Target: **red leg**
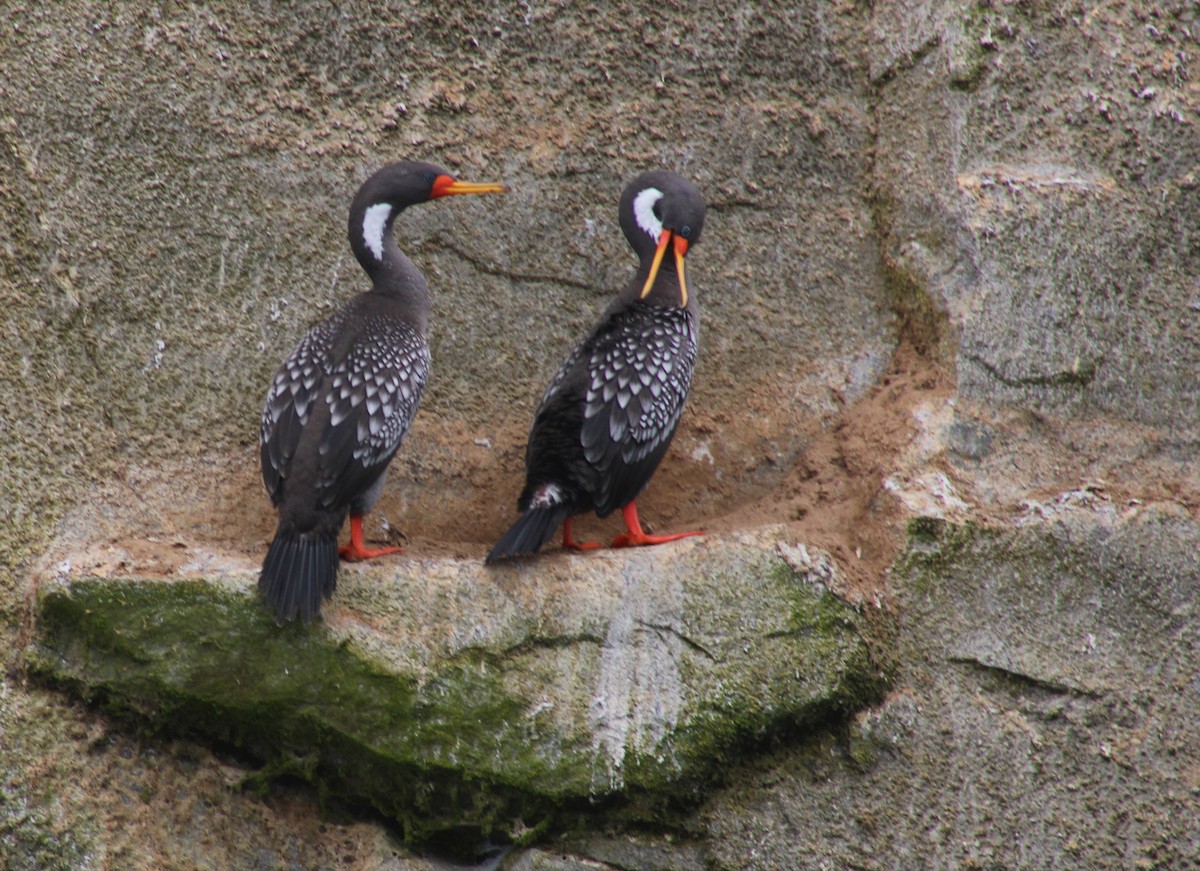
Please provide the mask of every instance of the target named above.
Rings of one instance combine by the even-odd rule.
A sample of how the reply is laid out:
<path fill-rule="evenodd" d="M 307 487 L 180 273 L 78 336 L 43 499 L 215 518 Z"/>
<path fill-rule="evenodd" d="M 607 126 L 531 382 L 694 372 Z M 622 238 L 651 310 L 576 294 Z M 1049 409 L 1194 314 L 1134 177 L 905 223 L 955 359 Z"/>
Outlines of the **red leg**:
<path fill-rule="evenodd" d="M 644 532 L 641 526 L 636 507 L 636 499 L 621 508 L 628 532 L 615 537 L 610 546 L 614 548 L 618 548 L 659 544 L 673 541 L 687 537 L 703 535 L 703 531 L 692 531 L 666 535 L 650 535 Z"/>
<path fill-rule="evenodd" d="M 368 548 L 364 545 L 362 525 L 363 517 L 351 515 L 350 519 L 351 529 L 351 544 L 339 548 L 339 556 L 343 559 L 349 561 L 355 561 L 368 559 L 390 554 L 404 552 L 402 547 L 388 547 L 373 549 Z"/>
<path fill-rule="evenodd" d="M 584 550 L 599 549 L 602 545 L 596 541 L 577 542 L 573 539 L 572 532 L 572 524 L 573 518 L 569 516 L 564 520 L 563 527 L 563 547 L 566 549 L 579 551 Z"/>

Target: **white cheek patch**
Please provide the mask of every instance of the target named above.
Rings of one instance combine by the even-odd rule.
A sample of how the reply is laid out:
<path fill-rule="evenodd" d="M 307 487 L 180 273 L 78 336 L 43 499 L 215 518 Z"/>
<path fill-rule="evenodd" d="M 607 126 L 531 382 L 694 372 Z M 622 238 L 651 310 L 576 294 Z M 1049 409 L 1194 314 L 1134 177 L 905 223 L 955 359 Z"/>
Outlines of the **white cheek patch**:
<path fill-rule="evenodd" d="M 653 208 L 664 196 L 662 192 L 655 188 L 646 188 L 637 194 L 633 203 L 633 212 L 638 226 L 649 235 L 657 244 L 663 228 L 662 222 L 654 213 Z"/>
<path fill-rule="evenodd" d="M 363 221 L 363 240 L 368 249 L 373 253 L 376 259 L 382 261 L 383 257 L 383 232 L 392 210 L 392 205 L 384 203 L 370 206 L 366 211 Z"/>

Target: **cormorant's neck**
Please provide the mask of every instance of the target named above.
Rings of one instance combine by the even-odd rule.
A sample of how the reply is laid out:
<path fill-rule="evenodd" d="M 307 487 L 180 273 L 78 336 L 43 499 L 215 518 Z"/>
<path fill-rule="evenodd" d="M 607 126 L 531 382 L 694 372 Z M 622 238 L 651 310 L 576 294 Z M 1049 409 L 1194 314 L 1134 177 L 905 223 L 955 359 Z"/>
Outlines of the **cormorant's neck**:
<path fill-rule="evenodd" d="M 644 297 L 645 301 L 656 305 L 680 307 L 682 299 L 678 275 L 675 264 L 668 253 L 661 262 L 654 282 L 648 294 Z M 632 299 L 644 299 L 641 295 L 652 264 L 653 252 L 642 258 L 634 278 L 626 289 L 625 295 Z"/>
<path fill-rule="evenodd" d="M 352 209 L 349 222 L 349 238 L 355 257 L 372 281 L 374 292 L 399 300 L 408 307 L 414 320 L 423 332 L 431 301 L 426 280 L 416 266 L 398 247 L 393 232 L 393 222 L 402 209 L 386 202 Z"/>

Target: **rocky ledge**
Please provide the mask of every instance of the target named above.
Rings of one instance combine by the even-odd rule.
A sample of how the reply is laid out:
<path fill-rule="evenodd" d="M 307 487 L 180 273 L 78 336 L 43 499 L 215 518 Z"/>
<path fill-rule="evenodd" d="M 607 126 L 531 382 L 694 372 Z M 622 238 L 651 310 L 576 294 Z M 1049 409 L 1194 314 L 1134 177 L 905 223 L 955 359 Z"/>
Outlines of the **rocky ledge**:
<path fill-rule="evenodd" d="M 64 574 L 41 585 L 37 601 L 37 630 L 26 657 L 34 673 L 157 729 L 231 747 L 263 766 L 257 778 L 293 776 L 313 783 L 324 797 L 373 808 L 399 823 L 409 841 L 461 845 L 479 837 L 527 842 L 599 817 L 657 823 L 720 780 L 732 761 L 778 735 L 841 719 L 881 698 L 885 673 L 868 643 L 873 622 L 830 592 L 835 570 L 831 559 L 791 540 L 784 526 L 648 549 L 575 555 L 554 553 L 492 569 L 463 560 L 406 558 L 343 569 L 337 594 L 316 624 L 277 626 L 256 600 L 254 567 L 194 578 L 91 578 Z"/>

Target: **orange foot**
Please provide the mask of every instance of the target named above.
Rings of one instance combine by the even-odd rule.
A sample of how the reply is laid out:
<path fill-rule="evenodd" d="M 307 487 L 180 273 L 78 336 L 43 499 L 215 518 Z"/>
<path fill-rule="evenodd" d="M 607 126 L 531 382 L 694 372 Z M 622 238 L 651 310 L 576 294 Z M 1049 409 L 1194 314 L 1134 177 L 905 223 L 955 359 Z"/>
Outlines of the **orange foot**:
<path fill-rule="evenodd" d="M 339 558 L 348 561 L 358 561 L 396 553 L 403 553 L 403 548 L 399 547 L 367 548 L 363 542 L 362 516 L 351 516 L 351 544 L 339 548 Z"/>
<path fill-rule="evenodd" d="M 704 535 L 703 531 L 691 531 L 666 535 L 651 535 L 644 532 L 637 514 L 635 499 L 622 508 L 622 512 L 628 531 L 618 536 L 611 542 L 610 547 L 615 548 L 620 548 L 661 544 L 693 536 Z"/>
<path fill-rule="evenodd" d="M 572 532 L 572 517 L 567 517 L 563 524 L 563 547 L 570 550 L 579 551 L 598 549 L 602 547 L 600 543 L 595 541 L 577 542 L 573 539 Z"/>

